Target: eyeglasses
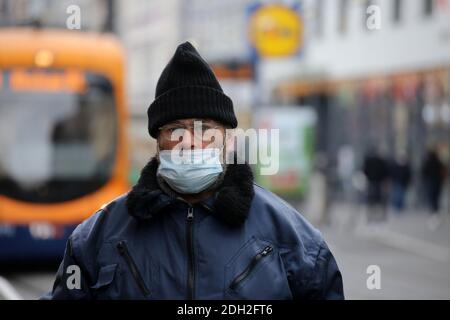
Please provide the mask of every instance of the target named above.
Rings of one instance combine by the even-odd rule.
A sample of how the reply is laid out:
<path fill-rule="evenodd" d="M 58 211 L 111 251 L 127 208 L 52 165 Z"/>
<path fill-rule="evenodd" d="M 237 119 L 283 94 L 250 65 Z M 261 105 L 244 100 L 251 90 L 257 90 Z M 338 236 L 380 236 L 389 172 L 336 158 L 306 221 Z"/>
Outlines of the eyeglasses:
<path fill-rule="evenodd" d="M 162 139 L 173 141 L 181 141 L 186 131 L 184 130 L 189 130 L 189 132 L 193 134 L 195 140 L 200 140 L 204 142 L 214 142 L 217 135 L 217 133 L 209 131 L 206 135 L 205 133 L 209 130 L 220 130 L 221 126 L 203 122 L 199 121 L 202 124 L 187 125 L 179 123 L 169 124 L 163 126 L 159 128 Z M 222 132 L 219 133 L 222 135 Z"/>

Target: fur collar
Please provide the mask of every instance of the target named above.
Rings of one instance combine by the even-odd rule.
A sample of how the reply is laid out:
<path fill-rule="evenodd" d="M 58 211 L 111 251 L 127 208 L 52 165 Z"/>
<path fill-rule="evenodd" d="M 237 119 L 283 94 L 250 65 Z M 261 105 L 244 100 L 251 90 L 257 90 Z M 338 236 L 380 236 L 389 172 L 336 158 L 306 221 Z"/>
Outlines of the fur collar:
<path fill-rule="evenodd" d="M 253 175 L 251 169 L 248 164 L 228 164 L 220 185 L 214 195 L 213 208 L 207 207 L 215 215 L 230 226 L 238 226 L 244 223 L 248 215 L 252 199 L 254 195 L 253 184 Z M 126 204 L 129 214 L 140 221 L 150 220 L 154 217 L 169 209 L 171 205 L 181 200 L 175 196 L 174 192 L 167 192 L 167 187 L 162 187 L 156 175 L 158 164 L 157 160 L 154 156 L 141 171 L 141 175 L 137 183 L 127 195 Z"/>

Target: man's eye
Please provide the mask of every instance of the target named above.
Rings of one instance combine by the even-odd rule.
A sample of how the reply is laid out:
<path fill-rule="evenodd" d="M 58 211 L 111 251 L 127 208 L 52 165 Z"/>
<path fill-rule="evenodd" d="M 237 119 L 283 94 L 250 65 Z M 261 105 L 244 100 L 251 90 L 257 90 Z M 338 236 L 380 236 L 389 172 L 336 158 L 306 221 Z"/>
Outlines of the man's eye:
<path fill-rule="evenodd" d="M 167 129 L 169 130 L 168 131 L 171 133 L 172 133 L 179 129 L 183 129 L 179 127 L 171 127 Z"/>

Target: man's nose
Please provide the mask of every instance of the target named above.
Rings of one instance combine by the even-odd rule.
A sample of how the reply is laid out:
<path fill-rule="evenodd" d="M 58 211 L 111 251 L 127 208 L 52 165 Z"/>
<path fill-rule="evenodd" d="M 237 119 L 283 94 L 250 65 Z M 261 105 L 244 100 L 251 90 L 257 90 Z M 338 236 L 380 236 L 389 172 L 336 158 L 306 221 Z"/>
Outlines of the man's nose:
<path fill-rule="evenodd" d="M 194 134 L 189 129 L 185 129 L 183 133 L 181 145 L 181 149 L 187 150 L 188 149 L 194 149 L 195 147 Z"/>

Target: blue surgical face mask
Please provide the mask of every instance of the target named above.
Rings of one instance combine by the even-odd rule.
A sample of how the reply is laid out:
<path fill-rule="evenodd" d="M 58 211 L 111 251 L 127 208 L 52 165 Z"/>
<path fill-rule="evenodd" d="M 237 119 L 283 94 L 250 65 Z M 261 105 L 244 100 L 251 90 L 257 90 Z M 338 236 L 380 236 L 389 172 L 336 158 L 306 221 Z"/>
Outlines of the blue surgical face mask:
<path fill-rule="evenodd" d="M 220 162 L 221 149 L 213 148 L 204 149 L 181 150 L 181 154 L 179 150 L 163 150 L 159 152 L 159 159 L 160 163 L 157 171 L 157 175 L 163 178 L 166 183 L 173 189 L 178 192 L 184 194 L 194 194 L 205 190 L 216 182 L 223 169 L 222 165 Z"/>

